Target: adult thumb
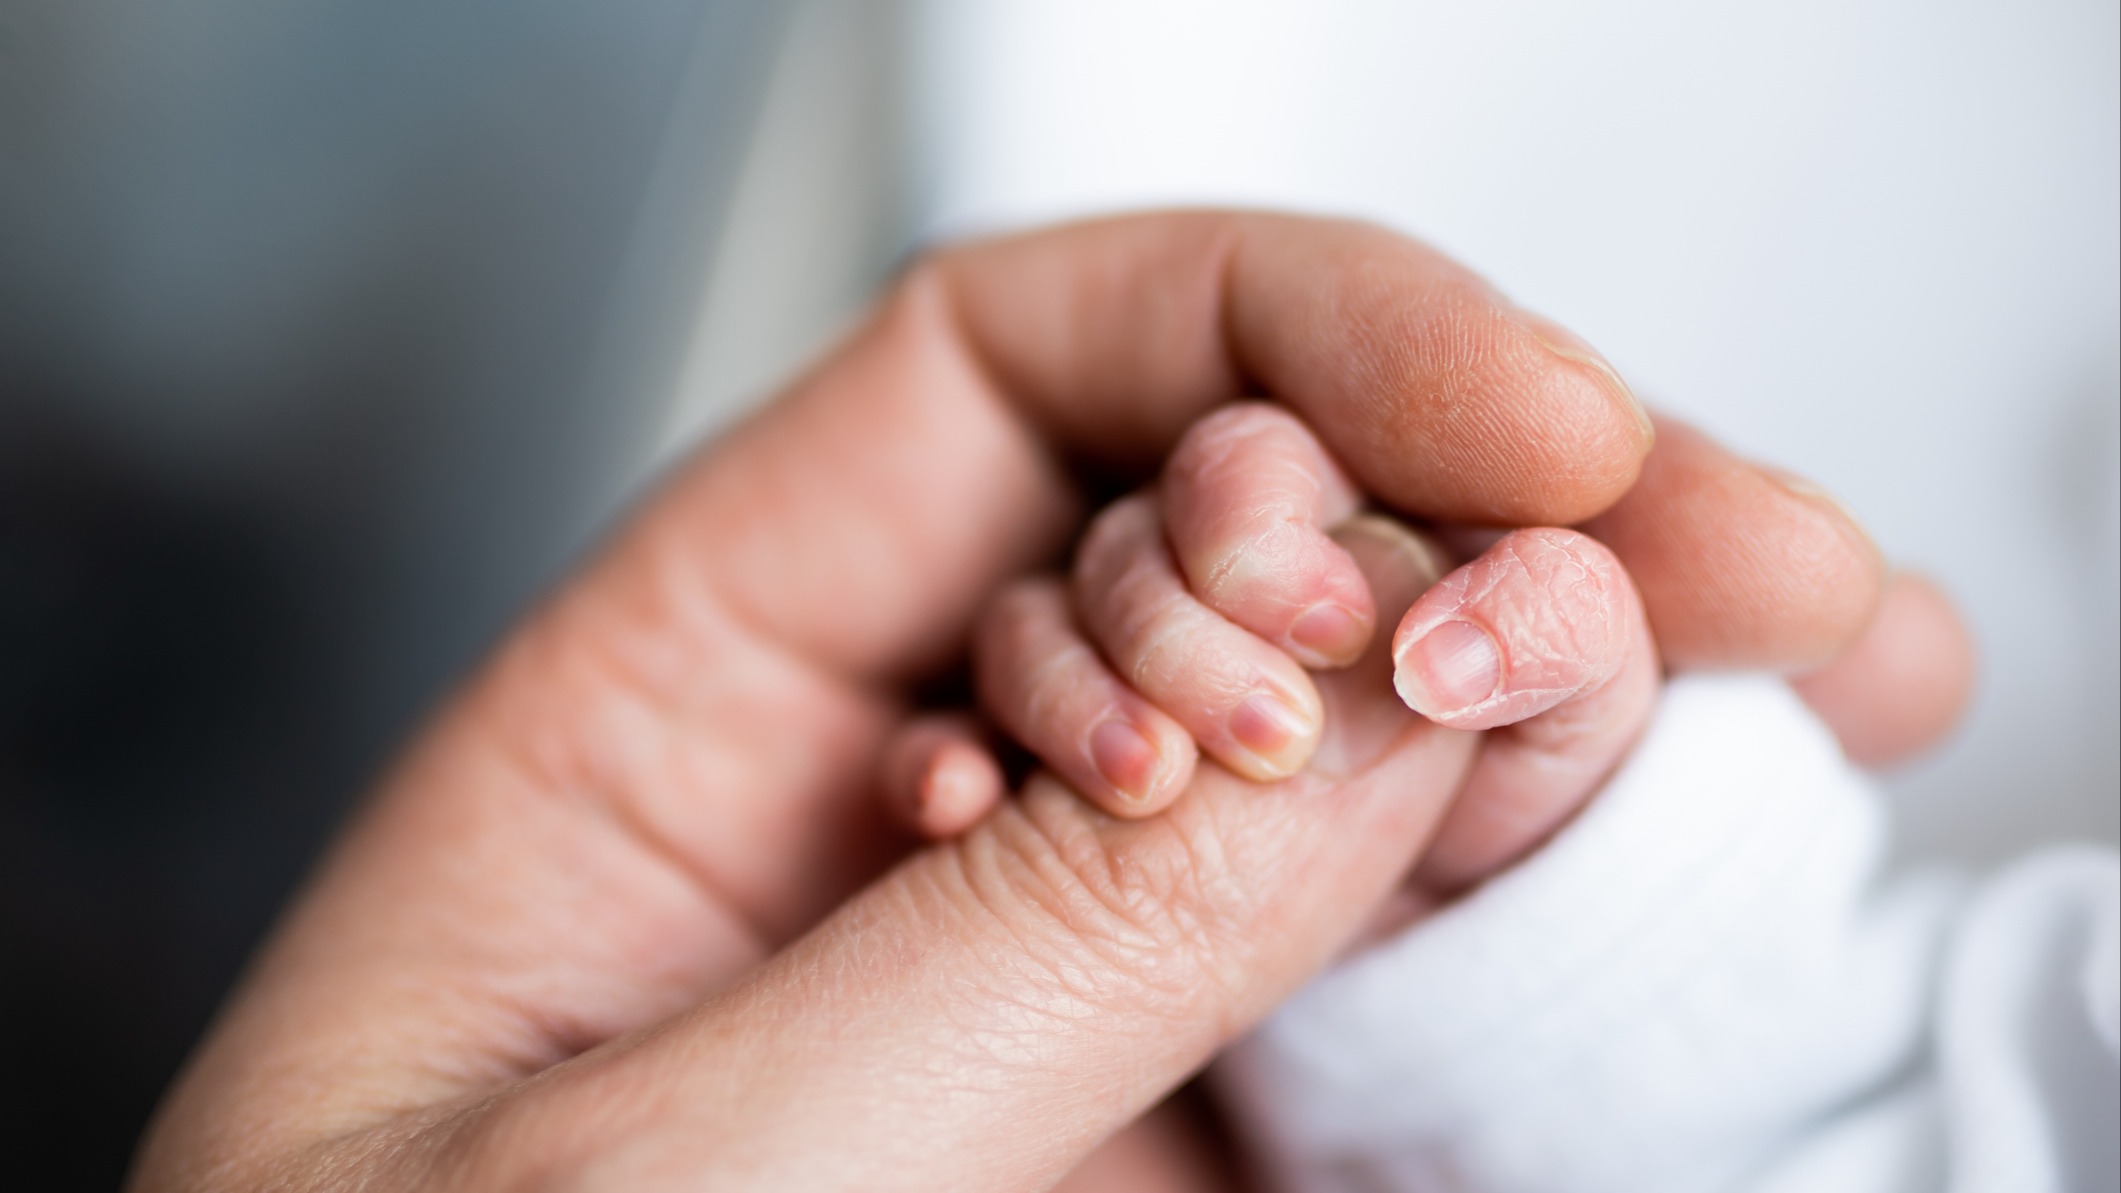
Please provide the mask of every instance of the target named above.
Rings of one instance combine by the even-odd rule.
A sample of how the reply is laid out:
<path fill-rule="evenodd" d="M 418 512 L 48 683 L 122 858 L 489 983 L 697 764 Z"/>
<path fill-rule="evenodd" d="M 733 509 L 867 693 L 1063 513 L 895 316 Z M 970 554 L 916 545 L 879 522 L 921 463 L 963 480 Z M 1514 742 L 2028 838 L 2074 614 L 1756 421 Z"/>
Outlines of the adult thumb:
<path fill-rule="evenodd" d="M 910 1189 L 1044 1188 L 1177 1086 L 1341 950 L 1407 869 L 1465 775 L 1475 738 L 1423 722 L 1397 702 L 1385 657 L 1332 680 L 1333 719 L 1362 733 L 1360 744 L 1324 749 L 1310 771 L 1265 787 L 1207 765 L 1168 813 L 1148 820 L 1113 820 L 1044 775 L 965 837 L 912 856 L 738 985 L 672 1021 L 542 1074 L 497 1103 L 457 1142 L 481 1176 L 633 1189 L 719 1187 Z M 1404 602 L 1428 565 L 1358 552 L 1387 606 Z"/>

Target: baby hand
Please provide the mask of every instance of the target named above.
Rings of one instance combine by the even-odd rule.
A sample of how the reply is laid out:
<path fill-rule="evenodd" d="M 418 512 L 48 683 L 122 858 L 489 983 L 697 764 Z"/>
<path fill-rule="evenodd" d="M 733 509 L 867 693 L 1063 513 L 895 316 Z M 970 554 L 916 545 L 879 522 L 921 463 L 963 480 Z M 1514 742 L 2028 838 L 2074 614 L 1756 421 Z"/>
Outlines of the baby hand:
<path fill-rule="evenodd" d="M 973 645 L 975 684 L 986 716 L 1084 796 L 1117 817 L 1157 813 L 1183 792 L 1202 753 L 1227 770 L 1262 783 L 1289 777 L 1310 765 L 1331 767 L 1365 726 L 1337 723 L 1335 691 L 1392 683 L 1410 708 L 1448 727 L 1494 731 L 1415 876 L 1418 890 L 1441 896 L 1476 882 L 1537 846 L 1593 792 L 1641 729 L 1653 704 L 1660 669 L 1638 595 L 1619 563 L 1599 542 L 1569 530 L 1512 531 L 1458 569 L 1436 538 L 1361 509 L 1362 497 L 1307 427 L 1280 406 L 1249 402 L 1220 409 L 1188 430 L 1155 486 L 1114 503 L 1092 521 L 1068 578 L 1028 578 L 997 594 L 982 618 Z M 1001 771 L 964 717 L 916 720 L 886 752 L 884 796 L 901 818 L 931 837 L 950 837 L 980 820 L 1005 791 Z M 1379 613 L 1403 613 L 1387 650 L 1374 631 Z"/>

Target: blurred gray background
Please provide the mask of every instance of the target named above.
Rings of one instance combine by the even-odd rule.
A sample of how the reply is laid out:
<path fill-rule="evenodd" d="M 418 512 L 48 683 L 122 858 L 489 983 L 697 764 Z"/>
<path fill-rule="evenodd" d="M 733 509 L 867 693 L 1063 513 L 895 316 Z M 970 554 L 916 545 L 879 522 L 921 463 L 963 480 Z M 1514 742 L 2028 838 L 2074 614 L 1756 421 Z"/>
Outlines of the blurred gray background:
<path fill-rule="evenodd" d="M 0 1022 L 0 1171 L 37 1176 L 36 1188 L 113 1187 L 145 1115 L 279 903 L 395 744 L 612 511 L 649 464 L 743 171 L 762 151 L 753 133 L 788 47 L 838 67 L 779 120 L 786 138 L 840 163 L 896 160 L 889 93 L 889 5 L 781 5 L 759 0 L 329 0 L 286 6 L 236 0 L 0 0 Z M 744 386 L 826 333 L 904 247 L 885 173 L 833 191 L 837 242 L 762 245 L 772 257 L 830 267 L 769 269 L 734 351 L 697 385 Z M 867 114 L 859 144 L 832 130 L 842 108 Z M 813 170 L 800 152 L 753 174 Z"/>

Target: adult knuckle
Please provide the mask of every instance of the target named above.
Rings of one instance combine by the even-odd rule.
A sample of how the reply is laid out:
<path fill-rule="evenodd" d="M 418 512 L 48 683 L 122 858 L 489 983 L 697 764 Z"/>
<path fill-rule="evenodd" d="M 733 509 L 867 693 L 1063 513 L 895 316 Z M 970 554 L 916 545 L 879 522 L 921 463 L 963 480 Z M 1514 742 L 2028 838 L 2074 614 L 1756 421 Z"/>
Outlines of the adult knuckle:
<path fill-rule="evenodd" d="M 1051 792 L 1035 791 L 991 820 L 989 828 L 967 840 L 963 853 L 969 889 L 985 912 L 1004 925 L 1026 951 L 1075 996 L 1103 1005 L 1124 1005 L 1135 1012 L 1190 1014 L 1222 968 L 1227 938 L 1219 912 L 1228 884 L 1215 844 L 1172 824 L 1146 822 L 1119 827 L 1055 785 Z"/>

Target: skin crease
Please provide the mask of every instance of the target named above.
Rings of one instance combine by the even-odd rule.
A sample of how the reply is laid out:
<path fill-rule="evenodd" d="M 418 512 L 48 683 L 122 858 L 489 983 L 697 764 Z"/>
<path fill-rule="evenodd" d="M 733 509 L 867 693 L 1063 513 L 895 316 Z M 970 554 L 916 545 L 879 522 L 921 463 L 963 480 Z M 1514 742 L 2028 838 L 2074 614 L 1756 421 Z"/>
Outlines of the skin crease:
<path fill-rule="evenodd" d="M 1573 523 L 1611 507 L 1644 468 L 1642 428 L 1596 371 L 1554 353 L 1478 279 L 1411 241 L 1361 225 L 1244 214 L 1188 213 L 1106 221 L 951 250 L 914 267 L 847 343 L 757 417 L 672 476 L 585 567 L 520 627 L 411 745 L 289 910 L 151 1126 L 132 1179 L 136 1190 L 731 1185 L 778 1187 L 1036 1188 L 1058 1179 L 1158 1101 L 1354 936 L 1435 830 L 1476 750 L 1470 735 L 1411 722 L 1374 666 L 1357 690 L 1326 676 L 1327 736 L 1306 772 L 1264 791 L 1207 764 L 1164 816 L 1119 822 L 1044 780 L 954 844 L 909 850 L 883 824 L 871 777 L 917 680 L 962 650 L 977 613 L 1008 578 L 1050 562 L 1079 529 L 1086 499 L 1070 467 L 1151 467 L 1205 411 L 1265 391 L 1313 424 L 1355 484 L 1408 513 L 1484 522 Z M 1665 635 L 1754 657 L 1815 619 L 1810 593 L 1727 632 L 1721 603 L 1689 608 L 1687 584 L 1722 593 L 1740 581 L 1608 538 Z M 1793 518 L 1836 519 L 1828 510 L 1754 509 L 1707 485 L 1607 516 L 1619 536 L 1659 545 L 1671 517 L 1770 545 Z M 1419 778 L 1384 790 L 1364 763 Z"/>

